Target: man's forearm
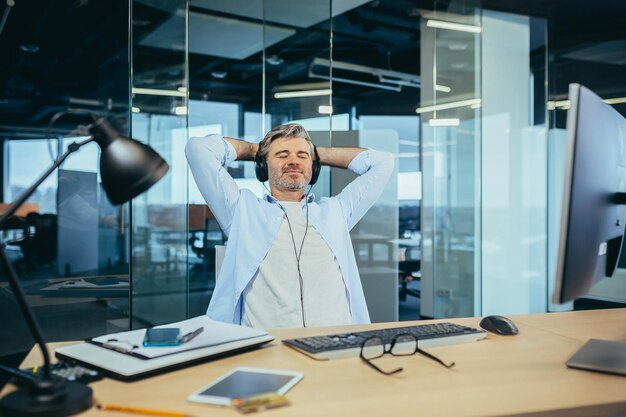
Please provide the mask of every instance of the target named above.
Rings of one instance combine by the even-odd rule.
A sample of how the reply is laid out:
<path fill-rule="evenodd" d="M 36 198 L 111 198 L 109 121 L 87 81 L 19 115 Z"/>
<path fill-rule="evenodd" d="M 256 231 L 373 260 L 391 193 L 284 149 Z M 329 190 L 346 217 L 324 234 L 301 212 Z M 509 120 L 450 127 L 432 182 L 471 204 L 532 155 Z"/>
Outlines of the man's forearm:
<path fill-rule="evenodd" d="M 259 144 L 240 140 L 228 137 L 224 137 L 224 140 L 228 141 L 234 148 L 237 154 L 237 160 L 248 161 L 253 161 L 255 158 L 258 149 L 258 145 Z"/>
<path fill-rule="evenodd" d="M 354 158 L 359 154 L 367 150 L 368 149 L 362 148 L 340 147 L 318 147 L 317 149 L 322 165 L 325 165 L 333 167 L 346 169 Z"/>

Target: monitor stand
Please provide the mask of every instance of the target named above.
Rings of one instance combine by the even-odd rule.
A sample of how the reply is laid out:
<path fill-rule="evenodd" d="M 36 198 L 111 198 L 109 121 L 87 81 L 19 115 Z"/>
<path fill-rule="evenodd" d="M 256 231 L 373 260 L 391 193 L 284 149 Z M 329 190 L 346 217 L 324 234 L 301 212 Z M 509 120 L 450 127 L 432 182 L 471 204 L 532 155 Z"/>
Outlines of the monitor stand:
<path fill-rule="evenodd" d="M 614 341 L 594 339 L 590 339 L 587 343 L 580 348 L 566 363 L 568 367 L 626 376 L 626 342 L 622 341 Z"/>

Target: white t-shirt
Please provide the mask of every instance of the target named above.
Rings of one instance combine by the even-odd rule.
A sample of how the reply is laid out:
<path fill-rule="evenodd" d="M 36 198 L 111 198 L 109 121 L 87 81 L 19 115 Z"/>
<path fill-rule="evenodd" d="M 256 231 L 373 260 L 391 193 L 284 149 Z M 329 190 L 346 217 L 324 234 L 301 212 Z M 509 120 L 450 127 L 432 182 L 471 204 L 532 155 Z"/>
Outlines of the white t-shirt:
<path fill-rule="evenodd" d="M 303 283 L 302 288 L 303 304 L 300 299 L 301 290 L 294 241 L 297 252 L 299 253 L 306 227 L 306 207 L 302 207 L 300 202 L 279 202 L 287 214 L 273 244 L 254 277 L 244 291 L 243 304 L 242 325 L 259 328 L 303 327 L 302 304 L 304 308 L 304 321 L 306 327 L 351 324 L 351 318 L 344 281 L 337 260 L 319 233 L 309 223 L 300 258 L 300 269 Z"/>

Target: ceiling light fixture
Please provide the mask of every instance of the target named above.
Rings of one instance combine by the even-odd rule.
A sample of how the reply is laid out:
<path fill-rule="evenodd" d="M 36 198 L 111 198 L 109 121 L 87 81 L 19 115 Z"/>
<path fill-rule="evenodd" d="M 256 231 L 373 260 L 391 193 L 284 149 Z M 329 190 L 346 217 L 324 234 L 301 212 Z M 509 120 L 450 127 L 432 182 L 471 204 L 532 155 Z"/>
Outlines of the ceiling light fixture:
<path fill-rule="evenodd" d="M 445 103 L 429 106 L 420 107 L 416 109 L 416 113 L 420 114 L 430 112 L 449 109 L 463 107 L 467 106 L 480 105 L 481 103 L 481 99 L 471 99 Z"/>
<path fill-rule="evenodd" d="M 460 123 L 460 119 L 456 118 L 449 118 L 445 119 L 433 119 L 429 120 L 429 124 L 431 127 L 452 126 L 458 126 Z"/>
<path fill-rule="evenodd" d="M 331 106 L 325 105 L 321 105 L 320 107 L 319 105 L 318 112 L 321 114 L 333 114 L 333 107 Z"/>
<path fill-rule="evenodd" d="M 349 78 L 338 77 L 333 75 L 332 80 L 334 82 L 338 82 L 343 83 L 363 86 L 376 88 L 384 90 L 399 92 L 402 91 L 402 86 L 398 85 L 393 86 L 391 85 L 386 85 L 363 81 L 348 79 Z M 309 73 L 310 78 L 317 78 L 331 80 L 330 76 L 314 74 Z"/>
<path fill-rule="evenodd" d="M 332 95 L 332 89 L 318 89 L 316 90 L 307 90 L 287 91 L 283 91 L 274 93 L 274 99 L 296 98 L 307 97 L 319 96 Z"/>
<path fill-rule="evenodd" d="M 547 110 L 566 110 L 570 108 L 571 104 L 570 100 L 566 99 L 565 100 L 547 101 Z M 603 99 L 603 103 L 604 102 L 611 105 L 615 104 L 619 104 L 626 103 L 626 97 L 614 97 L 616 98 Z"/>
<path fill-rule="evenodd" d="M 626 103 L 626 97 L 615 97 L 617 98 L 604 99 L 603 101 L 608 104 L 619 104 Z"/>
<path fill-rule="evenodd" d="M 331 87 L 331 83 L 327 81 L 322 82 L 299 83 L 279 85 L 273 87 L 273 92 L 282 91 L 305 90 L 330 89 Z"/>
<path fill-rule="evenodd" d="M 468 49 L 468 45 L 465 43 L 451 43 L 448 45 L 448 49 L 452 51 L 461 51 L 466 50 Z"/>
<path fill-rule="evenodd" d="M 478 33 L 482 32 L 482 27 L 473 25 L 463 24 L 444 21 L 438 20 L 428 19 L 426 25 L 428 27 L 459 31 L 473 33 Z"/>
<path fill-rule="evenodd" d="M 187 92 L 183 92 L 176 90 L 166 90 L 147 88 L 140 88 L 132 87 L 132 94 L 141 95 L 151 95 L 164 96 L 185 97 Z"/>
<path fill-rule="evenodd" d="M 571 104 L 570 100 L 564 99 L 566 100 L 548 101 L 547 104 L 547 109 L 549 110 L 553 110 L 557 109 L 561 110 L 565 110 L 569 109 Z"/>

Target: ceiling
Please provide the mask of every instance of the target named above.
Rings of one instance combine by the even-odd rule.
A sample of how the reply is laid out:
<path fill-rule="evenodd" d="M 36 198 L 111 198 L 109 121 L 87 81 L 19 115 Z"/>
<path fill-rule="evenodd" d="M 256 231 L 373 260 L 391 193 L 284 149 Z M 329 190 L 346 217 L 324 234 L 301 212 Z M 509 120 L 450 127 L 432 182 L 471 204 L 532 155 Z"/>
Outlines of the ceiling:
<path fill-rule="evenodd" d="M 15 7 L 0 6 L 4 24 L 0 23 L 0 133 L 14 137 L 30 137 L 42 134 L 51 116 L 57 111 L 80 107 L 102 112 L 126 114 L 129 93 L 128 0 L 15 0 Z M 330 58 L 330 0 L 302 2 L 282 0 L 189 0 L 189 74 L 191 98 L 236 102 L 251 110 L 260 110 L 263 67 L 266 74 L 266 91 L 293 84 L 325 82 L 323 78 L 311 78 L 311 65 L 317 57 L 319 63 Z M 549 85 L 551 98 L 564 97 L 569 82 L 581 82 L 605 97 L 626 97 L 626 2 L 613 0 L 530 0 L 483 0 L 482 7 L 489 9 L 532 16 L 547 20 L 550 61 Z M 467 13 L 468 5 L 476 2 L 405 0 L 334 0 L 332 9 L 333 60 L 402 74 L 414 85 L 420 74 L 420 16 L 435 9 L 441 12 Z M 149 88 L 176 89 L 184 79 L 184 19 L 181 13 L 171 9 L 174 2 L 165 0 L 134 0 L 132 30 L 136 44 L 133 55 L 134 85 Z M 360 113 L 378 112 L 402 115 L 419 103 L 419 88 L 406 84 L 400 92 L 356 84 L 337 83 L 333 98 L 335 106 L 358 104 Z M 368 83 L 372 75 L 357 71 L 356 79 Z M 322 65 L 314 69 L 321 75 L 328 74 L 328 68 Z M 290 104 L 276 100 L 271 104 L 278 109 Z M 162 108 L 160 101 L 172 98 L 157 98 L 151 105 Z M 332 76 L 341 77 L 342 69 L 336 68 Z M 67 117 L 67 127 L 78 120 Z M 540 47 L 533 53 L 544 54 Z M 265 45 L 265 66 L 262 58 Z"/>

